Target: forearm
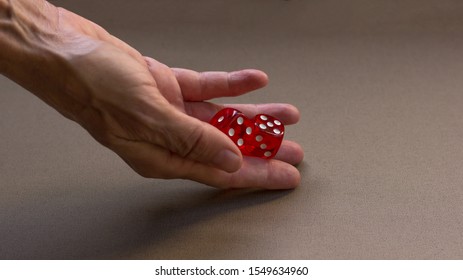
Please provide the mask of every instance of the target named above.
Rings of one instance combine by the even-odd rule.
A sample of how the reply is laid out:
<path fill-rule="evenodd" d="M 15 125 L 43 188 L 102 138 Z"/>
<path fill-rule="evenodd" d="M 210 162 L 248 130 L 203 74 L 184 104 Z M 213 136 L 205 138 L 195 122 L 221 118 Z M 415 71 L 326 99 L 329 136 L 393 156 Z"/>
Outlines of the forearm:
<path fill-rule="evenodd" d="M 26 58 L 31 58 L 32 55 L 36 55 L 43 54 L 53 48 L 54 41 L 56 41 L 56 31 L 58 19 L 57 8 L 45 1 L 39 0 L 0 0 L 0 57 L 2 64 L 2 73 L 7 75 L 14 70 L 12 65 L 22 65 L 22 63 L 27 62 Z"/>
<path fill-rule="evenodd" d="M 43 83 L 48 80 L 46 68 L 51 67 L 51 61 L 57 58 L 56 46 L 58 41 L 57 36 L 58 17 L 57 8 L 45 1 L 39 0 L 0 0 L 0 67 L 0 73 L 8 77 L 40 97 L 44 93 Z"/>
<path fill-rule="evenodd" d="M 0 73 L 6 76 L 34 94 L 66 116 L 73 119 L 70 113 L 73 109 L 68 107 L 75 105 L 69 105 L 71 96 L 66 94 L 70 69 L 62 34 L 59 30 L 59 12 L 57 8 L 45 1 L 39 0 L 0 0 Z"/>

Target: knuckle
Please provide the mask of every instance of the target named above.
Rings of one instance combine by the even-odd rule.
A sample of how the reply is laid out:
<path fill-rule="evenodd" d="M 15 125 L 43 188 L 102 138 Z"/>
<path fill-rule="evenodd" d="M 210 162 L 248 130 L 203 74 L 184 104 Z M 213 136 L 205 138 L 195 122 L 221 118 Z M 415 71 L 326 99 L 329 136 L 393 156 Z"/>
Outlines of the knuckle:
<path fill-rule="evenodd" d="M 180 156 L 184 158 L 196 158 L 201 155 L 205 153 L 207 149 L 207 146 L 203 144 L 205 137 L 204 130 L 200 127 L 196 127 L 191 129 L 188 133 L 183 136 L 185 137 L 179 137 L 173 142 L 175 146 L 175 152 Z"/>

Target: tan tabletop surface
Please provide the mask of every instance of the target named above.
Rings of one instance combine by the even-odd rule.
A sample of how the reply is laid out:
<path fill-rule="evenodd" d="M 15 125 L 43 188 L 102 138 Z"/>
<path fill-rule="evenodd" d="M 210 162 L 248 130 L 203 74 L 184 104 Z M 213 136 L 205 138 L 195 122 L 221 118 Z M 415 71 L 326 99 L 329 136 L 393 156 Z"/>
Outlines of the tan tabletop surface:
<path fill-rule="evenodd" d="M 142 52 L 172 66 L 190 68 L 202 71 L 256 68 L 266 71 L 271 79 L 268 87 L 248 96 L 236 98 L 235 102 L 288 102 L 298 106 L 302 114 L 301 123 L 287 129 L 286 138 L 302 143 L 306 160 L 299 166 L 303 182 L 295 191 L 220 191 L 194 182 L 178 180 L 166 181 L 141 178 L 132 171 L 114 154 L 98 144 L 79 126 L 67 120 L 26 91 L 4 78 L 0 77 L 0 259 L 98 259 L 102 258 L 207 259 L 454 259 L 463 257 L 463 4 L 458 1 L 429 0 L 381 1 L 226 0 L 98 1 L 89 0 L 54 2 L 95 21 Z"/>

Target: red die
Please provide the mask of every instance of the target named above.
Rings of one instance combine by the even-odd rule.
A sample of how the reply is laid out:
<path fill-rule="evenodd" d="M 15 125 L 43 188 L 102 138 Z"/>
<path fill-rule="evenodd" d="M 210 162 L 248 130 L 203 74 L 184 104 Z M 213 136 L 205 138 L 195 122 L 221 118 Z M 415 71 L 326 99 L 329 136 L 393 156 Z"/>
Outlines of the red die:
<path fill-rule="evenodd" d="M 284 134 L 284 126 L 280 121 L 273 117 L 268 115 L 262 114 L 255 116 L 253 120 L 248 119 L 244 114 L 237 110 L 232 108 L 224 108 L 217 113 L 211 120 L 210 123 L 227 135 L 239 148 L 244 156 L 253 156 L 263 158 L 271 158 L 275 156 L 282 142 Z"/>

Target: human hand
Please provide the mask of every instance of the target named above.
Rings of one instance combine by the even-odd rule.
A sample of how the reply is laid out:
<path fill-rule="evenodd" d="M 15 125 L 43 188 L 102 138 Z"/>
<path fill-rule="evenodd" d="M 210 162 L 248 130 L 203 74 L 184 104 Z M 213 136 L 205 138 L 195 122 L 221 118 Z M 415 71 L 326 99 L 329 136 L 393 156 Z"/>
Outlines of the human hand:
<path fill-rule="evenodd" d="M 214 97 L 240 95 L 261 87 L 267 83 L 267 76 L 258 70 L 248 70 L 229 73 L 219 72 L 198 73 L 183 69 L 172 69 L 150 58 L 143 57 L 140 53 L 93 23 L 61 8 L 57 13 L 59 19 L 49 32 L 54 35 L 46 37 L 41 46 L 45 51 L 26 55 L 39 76 L 10 75 L 64 115 L 80 124 L 98 141 L 115 152 L 142 176 L 154 178 L 184 178 L 223 188 L 259 187 L 264 188 L 292 188 L 299 184 L 300 174 L 293 165 L 302 161 L 303 153 L 301 147 L 294 142 L 284 141 L 274 160 L 242 157 L 239 150 L 230 139 L 206 122 L 222 107 L 205 101 Z M 227 105 L 238 109 L 248 115 L 263 113 L 274 115 L 286 124 L 297 123 L 300 114 L 292 105 L 278 104 L 262 105 Z"/>
<path fill-rule="evenodd" d="M 299 110 L 290 104 L 230 104 L 220 105 L 208 102 L 206 100 L 221 97 L 231 97 L 240 95 L 265 86 L 268 81 L 267 74 L 257 70 L 245 70 L 228 73 L 224 72 L 207 72 L 199 73 L 191 70 L 176 68 L 171 68 L 151 58 L 146 58 L 149 69 L 156 81 L 161 94 L 179 111 L 207 123 L 221 108 L 232 107 L 241 111 L 249 117 L 262 113 L 272 115 L 283 121 L 286 126 L 297 123 L 299 119 Z M 303 150 L 296 142 L 284 140 L 279 151 L 274 159 L 268 160 L 251 157 L 244 157 L 242 166 L 237 172 L 227 173 L 213 167 L 195 164 L 187 172 L 185 177 L 191 179 L 211 185 L 222 187 L 233 187 L 290 188 L 298 186 L 300 179 L 299 171 L 293 166 L 301 162 L 303 158 Z M 148 158 L 145 166 L 151 166 L 150 160 Z"/>

